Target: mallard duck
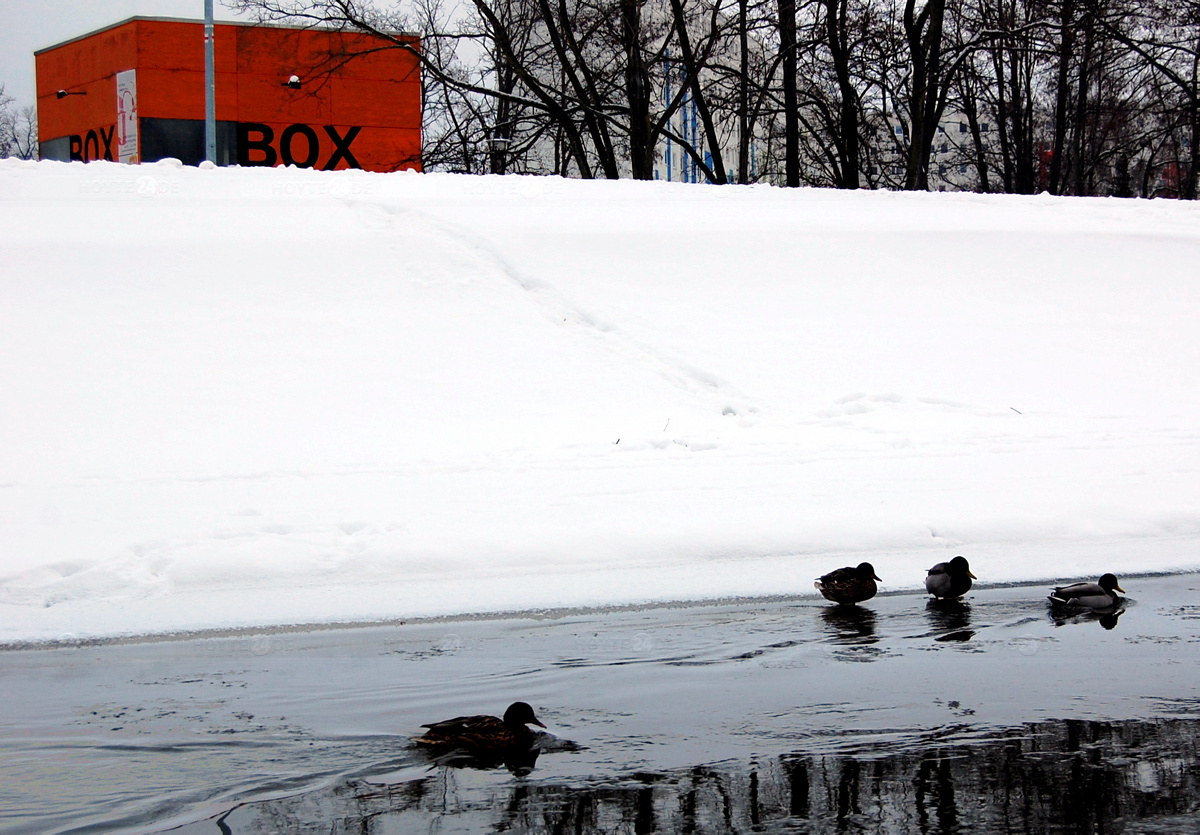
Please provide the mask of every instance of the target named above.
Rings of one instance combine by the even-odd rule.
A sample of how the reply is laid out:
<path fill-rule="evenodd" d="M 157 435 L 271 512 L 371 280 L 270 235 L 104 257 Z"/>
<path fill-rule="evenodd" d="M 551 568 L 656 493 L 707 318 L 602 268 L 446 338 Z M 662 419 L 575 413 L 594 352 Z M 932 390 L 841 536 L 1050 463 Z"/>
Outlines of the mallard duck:
<path fill-rule="evenodd" d="M 873 567 L 869 562 L 864 562 L 855 567 L 845 567 L 837 569 L 824 575 L 814 582 L 814 586 L 826 599 L 839 604 L 850 605 L 865 601 L 875 596 L 877 592 L 876 581 L 882 581 L 875 575 Z"/>
<path fill-rule="evenodd" d="M 941 562 L 929 569 L 925 583 L 928 592 L 936 598 L 955 598 L 960 597 L 970 590 L 975 575 L 970 571 L 968 562 L 963 556 L 957 556 L 948 562 Z"/>
<path fill-rule="evenodd" d="M 531 706 L 524 702 L 514 702 L 506 711 L 503 718 L 487 715 L 462 716 L 422 726 L 428 730 L 414 741 L 418 744 L 443 751 L 460 751 L 466 754 L 482 758 L 503 757 L 531 749 L 535 734 L 526 726 L 531 724 L 546 728 L 537 718 Z"/>
<path fill-rule="evenodd" d="M 1124 593 L 1114 574 L 1106 573 L 1095 583 L 1082 582 L 1054 588 L 1048 598 L 1053 604 L 1076 610 L 1102 610 L 1115 608 L 1120 600 L 1116 592 Z"/>

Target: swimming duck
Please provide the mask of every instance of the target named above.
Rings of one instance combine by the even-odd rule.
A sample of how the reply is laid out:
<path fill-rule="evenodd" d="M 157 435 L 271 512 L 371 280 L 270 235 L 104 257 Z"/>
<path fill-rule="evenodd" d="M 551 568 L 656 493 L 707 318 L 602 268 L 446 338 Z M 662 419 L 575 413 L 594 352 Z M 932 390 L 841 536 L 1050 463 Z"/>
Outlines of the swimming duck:
<path fill-rule="evenodd" d="M 824 575 L 814 582 L 814 586 L 827 599 L 838 604 L 851 605 L 870 599 L 877 594 L 876 581 L 882 581 L 875 575 L 873 567 L 869 562 L 864 562 L 855 567 L 845 567 L 837 569 Z"/>
<path fill-rule="evenodd" d="M 929 570 L 925 582 L 927 591 L 936 598 L 955 598 L 960 597 L 970 590 L 975 575 L 970 571 L 968 562 L 963 556 L 957 556 L 948 562 L 942 562 L 935 565 Z"/>
<path fill-rule="evenodd" d="M 1100 577 L 1097 583 L 1082 582 L 1054 588 L 1048 598 L 1051 603 L 1078 610 L 1102 610 L 1114 608 L 1121 601 L 1116 592 L 1125 593 L 1119 585 L 1116 576 L 1109 572 Z"/>
<path fill-rule="evenodd" d="M 419 744 L 443 751 L 457 750 L 481 758 L 502 757 L 516 752 L 527 751 L 533 746 L 534 734 L 527 726 L 531 724 L 546 728 L 537 718 L 531 706 L 524 702 L 514 702 L 506 711 L 503 718 L 486 715 L 462 716 L 439 722 L 423 725 L 427 731 L 414 741 Z"/>

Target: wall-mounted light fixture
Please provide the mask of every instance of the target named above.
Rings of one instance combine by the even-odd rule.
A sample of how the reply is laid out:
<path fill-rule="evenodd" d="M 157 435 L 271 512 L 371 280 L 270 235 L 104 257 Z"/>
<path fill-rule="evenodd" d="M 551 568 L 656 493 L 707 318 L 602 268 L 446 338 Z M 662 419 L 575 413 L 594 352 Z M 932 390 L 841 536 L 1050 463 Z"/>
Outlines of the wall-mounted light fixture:
<path fill-rule="evenodd" d="M 285 86 L 292 89 L 301 89 L 301 79 L 296 75 L 292 75 L 286 82 L 282 82 L 280 86 Z"/>
<path fill-rule="evenodd" d="M 81 95 L 79 96 L 87 95 L 87 91 L 70 91 L 63 89 L 61 89 L 56 92 L 56 99 L 62 99 L 68 96 L 75 95 Z"/>

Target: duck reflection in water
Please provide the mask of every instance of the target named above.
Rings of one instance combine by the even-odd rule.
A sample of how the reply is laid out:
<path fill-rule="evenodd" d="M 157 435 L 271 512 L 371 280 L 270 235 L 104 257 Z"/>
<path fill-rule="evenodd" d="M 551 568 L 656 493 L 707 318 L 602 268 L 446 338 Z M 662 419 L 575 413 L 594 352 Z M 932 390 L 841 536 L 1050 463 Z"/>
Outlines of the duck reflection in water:
<path fill-rule="evenodd" d="M 928 601 L 926 607 L 926 615 L 932 629 L 937 635 L 936 642 L 965 642 L 975 636 L 975 630 L 970 628 L 971 618 L 971 605 L 957 598 L 943 599 L 935 598 Z"/>
<path fill-rule="evenodd" d="M 1117 625 L 1119 619 L 1126 611 L 1123 605 L 1112 610 L 1106 611 L 1065 612 L 1061 610 L 1050 609 L 1050 617 L 1055 626 L 1059 627 L 1070 624 L 1076 624 L 1097 622 L 1104 630 L 1113 630 Z"/>
<path fill-rule="evenodd" d="M 516 776 L 521 777 L 528 775 L 533 771 L 541 752 L 535 748 L 524 750 L 514 750 L 481 754 L 469 752 L 461 749 L 448 751 L 428 757 L 431 766 L 489 771 L 503 767 Z"/>
<path fill-rule="evenodd" d="M 876 613 L 870 609 L 856 606 L 839 605 L 824 608 L 821 613 L 827 635 L 834 643 L 855 645 L 875 643 L 878 639 L 875 635 Z"/>

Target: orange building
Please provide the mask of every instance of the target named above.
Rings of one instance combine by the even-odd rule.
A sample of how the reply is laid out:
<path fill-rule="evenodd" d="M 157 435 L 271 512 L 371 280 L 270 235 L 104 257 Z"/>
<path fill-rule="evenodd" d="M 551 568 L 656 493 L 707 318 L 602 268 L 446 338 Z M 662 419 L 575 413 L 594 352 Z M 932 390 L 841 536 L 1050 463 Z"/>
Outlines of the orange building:
<path fill-rule="evenodd" d="M 421 98 L 418 36 L 400 35 L 404 48 L 361 33 L 220 22 L 214 26 L 217 163 L 256 166 L 288 164 L 325 170 L 359 168 L 375 171 L 420 169 Z M 197 21 L 136 17 L 35 53 L 40 150 L 42 159 L 137 162 L 173 157 L 194 165 L 205 159 L 204 24 Z"/>

